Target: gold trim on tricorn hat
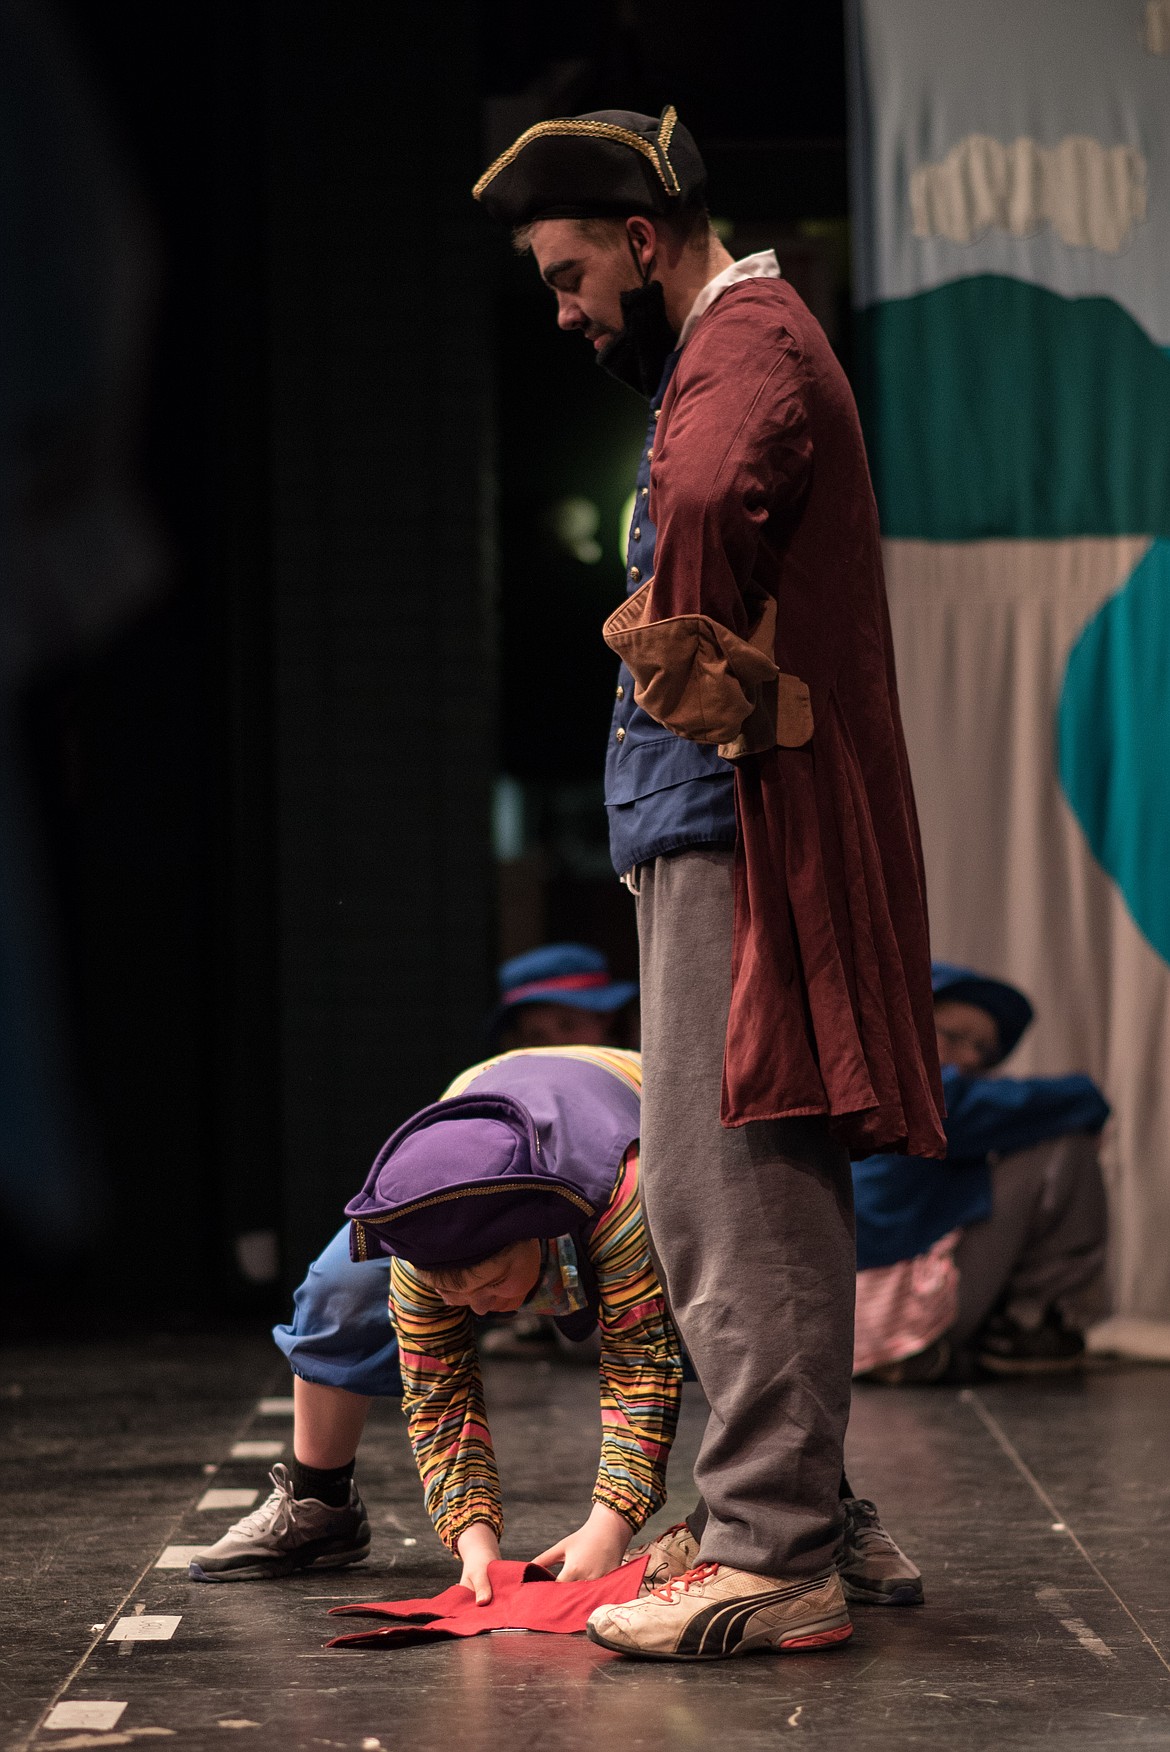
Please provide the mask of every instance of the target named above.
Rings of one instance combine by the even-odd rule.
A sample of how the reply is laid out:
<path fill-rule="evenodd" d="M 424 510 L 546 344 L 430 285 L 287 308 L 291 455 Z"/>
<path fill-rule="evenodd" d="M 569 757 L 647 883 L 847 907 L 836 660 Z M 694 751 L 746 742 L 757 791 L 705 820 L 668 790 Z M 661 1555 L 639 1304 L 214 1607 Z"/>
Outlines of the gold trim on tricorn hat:
<path fill-rule="evenodd" d="M 678 181 L 667 155 L 667 147 L 677 119 L 677 111 L 670 105 L 663 115 L 657 142 L 658 150 L 642 136 L 624 127 L 583 117 L 551 120 L 533 125 L 498 157 L 472 188 L 473 197 L 478 200 L 500 172 L 507 168 L 532 141 L 553 136 L 589 136 L 617 141 L 644 155 L 653 165 L 668 193 L 678 195 Z"/>
<path fill-rule="evenodd" d="M 679 202 L 702 196 L 706 173 L 694 141 L 679 121 L 676 109 L 669 105 L 658 119 L 618 110 L 543 121 L 529 128 L 490 165 L 471 191 L 493 216 L 513 225 L 528 224 L 538 218 L 643 211 L 667 213 Z M 653 182 L 625 156 L 627 151 L 652 168 Z"/>

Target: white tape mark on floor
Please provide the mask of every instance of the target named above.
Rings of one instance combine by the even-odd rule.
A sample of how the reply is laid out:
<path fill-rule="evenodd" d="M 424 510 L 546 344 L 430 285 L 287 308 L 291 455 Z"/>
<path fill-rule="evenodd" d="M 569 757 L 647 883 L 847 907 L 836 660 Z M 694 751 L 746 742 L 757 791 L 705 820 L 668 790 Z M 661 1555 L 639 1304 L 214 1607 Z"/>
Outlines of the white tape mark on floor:
<path fill-rule="evenodd" d="M 154 1640 L 171 1640 L 181 1620 L 181 1615 L 144 1615 L 122 1616 L 111 1631 L 107 1640 L 111 1642 L 124 1642 Z"/>
<path fill-rule="evenodd" d="M 229 1452 L 232 1459 L 277 1459 L 284 1453 L 285 1444 L 281 1441 L 256 1441 L 246 1440 L 235 1443 Z"/>
<path fill-rule="evenodd" d="M 170 1545 L 163 1550 L 154 1567 L 158 1569 L 185 1570 L 196 1554 L 205 1550 L 207 1546 L 193 1545 Z"/>
<path fill-rule="evenodd" d="M 251 1507 L 260 1493 L 255 1489 L 239 1489 L 213 1488 L 206 1491 L 196 1506 L 198 1511 L 205 1511 Z"/>
<path fill-rule="evenodd" d="M 1106 1643 L 1081 1620 L 1077 1618 L 1060 1619 L 1062 1626 L 1074 1636 L 1082 1647 L 1100 1658 L 1115 1659 L 1115 1653 Z"/>
<path fill-rule="evenodd" d="M 56 1730 L 88 1728 L 103 1731 L 113 1730 L 127 1707 L 127 1701 L 101 1701 L 71 1700 L 57 1703 L 43 1722 L 44 1728 Z"/>
<path fill-rule="evenodd" d="M 292 1416 L 294 1412 L 294 1402 L 292 1397 L 272 1397 L 261 1399 L 258 1403 L 258 1415 L 270 1417 Z"/>
<path fill-rule="evenodd" d="M 118 1656 L 122 1658 L 130 1657 L 133 1653 L 137 1640 L 129 1637 L 114 1637 L 119 1641 Z M 145 1600 L 139 1600 L 134 1603 L 134 1617 L 141 1618 L 145 1613 Z"/>
<path fill-rule="evenodd" d="M 1081 1646 L 1099 1658 L 1112 1660 L 1116 1658 L 1115 1651 L 1081 1619 L 1074 1614 L 1068 1600 L 1060 1590 L 1050 1585 L 1035 1590 L 1037 1601 L 1055 1615 L 1063 1628 L 1076 1638 Z"/>

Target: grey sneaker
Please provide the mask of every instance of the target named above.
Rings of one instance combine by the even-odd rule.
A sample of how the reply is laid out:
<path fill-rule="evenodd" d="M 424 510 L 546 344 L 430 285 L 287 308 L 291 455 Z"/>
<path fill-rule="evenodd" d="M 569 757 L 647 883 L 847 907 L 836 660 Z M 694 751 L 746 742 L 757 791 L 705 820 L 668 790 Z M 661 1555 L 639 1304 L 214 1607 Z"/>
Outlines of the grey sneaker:
<path fill-rule="evenodd" d="M 304 1568 L 336 1568 L 358 1563 L 369 1555 L 370 1530 L 364 1505 L 351 1483 L 349 1504 L 337 1509 L 314 1498 L 296 1499 L 292 1494 L 290 1472 L 279 1463 L 269 1473 L 275 1490 L 257 1509 L 239 1521 L 214 1544 L 202 1551 L 189 1563 L 189 1579 L 205 1582 L 227 1582 L 278 1577 Z"/>
<path fill-rule="evenodd" d="M 875 1504 L 870 1500 L 848 1498 L 843 1501 L 845 1525 L 836 1561 L 845 1596 L 849 1602 L 896 1606 L 923 1604 L 924 1596 L 920 1571 L 900 1549 L 881 1524 Z"/>

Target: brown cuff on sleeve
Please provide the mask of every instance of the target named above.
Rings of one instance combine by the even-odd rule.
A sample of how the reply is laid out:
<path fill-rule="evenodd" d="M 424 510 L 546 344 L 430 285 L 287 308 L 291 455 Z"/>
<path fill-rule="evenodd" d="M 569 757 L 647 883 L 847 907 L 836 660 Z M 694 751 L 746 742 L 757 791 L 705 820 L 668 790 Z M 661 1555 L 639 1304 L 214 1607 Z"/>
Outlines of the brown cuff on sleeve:
<path fill-rule="evenodd" d="M 804 746 L 812 738 L 814 723 L 808 687 L 800 678 L 778 671 L 773 678 L 760 687 L 754 709 L 737 736 L 718 745 L 718 755 L 731 762 L 745 756 L 766 752 L 774 747 L 797 748 Z"/>
<path fill-rule="evenodd" d="M 694 614 L 649 621 L 650 579 L 605 621 L 603 637 L 634 675 L 636 703 L 657 721 L 684 739 L 717 744 L 719 753 L 728 760 L 777 746 L 797 747 L 811 739 L 813 725 L 807 686 L 797 678 L 779 673 L 772 656 L 777 610 L 769 600 L 748 641 L 706 616 Z"/>

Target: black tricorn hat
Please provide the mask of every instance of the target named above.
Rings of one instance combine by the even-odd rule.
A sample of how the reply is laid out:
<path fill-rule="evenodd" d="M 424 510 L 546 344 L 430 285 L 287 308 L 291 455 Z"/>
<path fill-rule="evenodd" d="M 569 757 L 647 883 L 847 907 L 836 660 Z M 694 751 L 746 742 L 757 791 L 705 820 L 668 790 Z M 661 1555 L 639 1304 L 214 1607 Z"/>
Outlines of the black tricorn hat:
<path fill-rule="evenodd" d="M 542 218 L 622 217 L 637 213 L 665 216 L 702 199 L 706 184 L 706 170 L 694 140 L 671 105 L 657 118 L 618 109 L 541 122 L 525 131 L 485 172 L 471 191 L 492 217 L 516 228 Z"/>

